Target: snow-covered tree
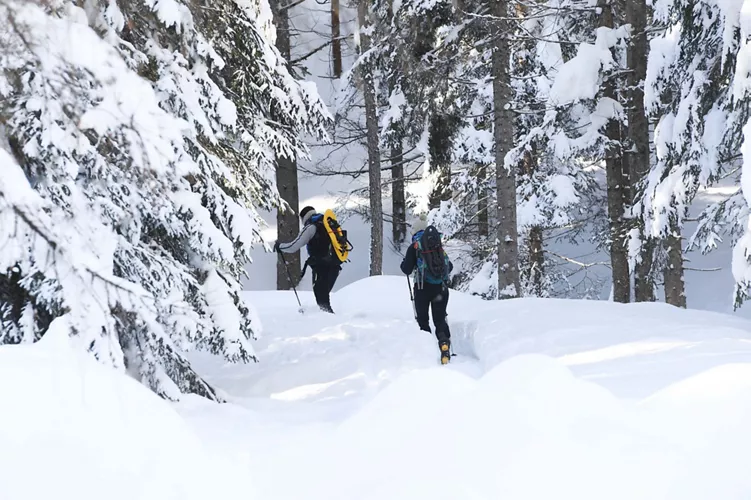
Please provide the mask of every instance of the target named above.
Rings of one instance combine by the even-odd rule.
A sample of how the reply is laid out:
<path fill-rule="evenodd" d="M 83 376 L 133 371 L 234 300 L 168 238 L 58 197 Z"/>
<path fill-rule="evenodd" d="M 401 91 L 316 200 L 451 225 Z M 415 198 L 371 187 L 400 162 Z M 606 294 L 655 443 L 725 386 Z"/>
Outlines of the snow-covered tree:
<path fill-rule="evenodd" d="M 751 31 L 742 21 L 743 2 L 729 2 L 674 0 L 660 0 L 654 3 L 655 23 L 663 29 L 651 42 L 645 89 L 645 106 L 656 122 L 654 135 L 656 161 L 646 181 L 643 209 L 646 226 L 652 235 L 667 240 L 666 292 L 673 295 L 671 302 L 685 306 L 683 278 L 681 235 L 690 204 L 700 189 L 711 185 L 726 177 L 738 183 L 743 179 L 736 168 L 744 136 L 742 131 L 748 120 L 749 110 L 747 37 Z M 709 207 L 700 215 L 698 229 L 689 241 L 689 248 L 707 252 L 716 247 L 723 234 L 729 234 L 734 241 L 743 232 L 748 193 L 738 192 Z M 747 237 L 736 244 L 733 270 L 737 284 L 736 307 L 748 296 L 747 261 Z"/>
<path fill-rule="evenodd" d="M 38 339 L 55 317 L 68 316 L 72 335 L 100 361 L 126 369 L 162 396 L 176 398 L 182 392 L 193 392 L 215 399 L 219 396 L 191 367 L 184 354 L 193 348 L 224 355 L 228 360 L 248 362 L 256 359 L 250 341 L 259 325 L 241 296 L 239 282 L 262 223 L 255 207 L 269 208 L 280 204 L 272 176 L 276 154 L 304 155 L 303 134 L 322 135 L 326 114 L 313 89 L 291 78 L 274 48 L 268 5 L 244 0 L 215 1 L 209 10 L 178 1 L 117 4 L 111 0 L 28 2 L 2 0 L 3 29 L 0 55 L 3 135 L 17 167 L 37 197 L 33 209 L 26 210 L 58 231 L 66 227 L 63 244 L 31 218 L 8 236 L 21 251 L 4 255 L 0 273 L 8 291 L 0 300 L 4 343 Z M 79 261 L 77 274 L 88 280 L 90 293 L 72 293 L 60 266 L 71 254 Z M 34 241 L 43 241 L 53 250 L 45 261 L 37 257 Z M 24 211 L 7 202 L 2 213 L 17 220 Z M 60 254 L 67 244 L 75 250 Z"/>

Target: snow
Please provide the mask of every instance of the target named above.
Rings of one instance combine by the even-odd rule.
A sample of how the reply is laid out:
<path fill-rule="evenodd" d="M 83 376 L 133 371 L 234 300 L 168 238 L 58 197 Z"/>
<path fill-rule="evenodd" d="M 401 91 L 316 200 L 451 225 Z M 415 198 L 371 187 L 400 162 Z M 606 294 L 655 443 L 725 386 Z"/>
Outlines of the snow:
<path fill-rule="evenodd" d="M 303 315 L 295 315 L 296 301 L 290 292 L 249 292 L 248 297 L 260 310 L 267 334 L 258 347 L 261 364 L 235 368 L 205 357 L 200 364 L 232 398 L 223 408 L 194 399 L 178 404 L 179 411 L 215 447 L 230 451 L 249 450 L 252 474 L 260 499 L 325 498 L 466 498 L 687 499 L 744 498 L 751 490 L 751 482 L 741 464 L 751 437 L 744 422 L 751 416 L 751 323 L 719 314 L 683 310 L 660 304 L 623 305 L 596 301 L 528 299 L 488 303 L 452 290 L 448 312 L 457 356 L 449 367 L 439 367 L 434 337 L 416 329 L 404 279 L 380 276 L 356 282 L 333 295 L 337 317 L 319 313 L 311 305 Z M 301 297 L 307 307 L 313 300 L 306 292 Z"/>
<path fill-rule="evenodd" d="M 607 28 L 598 28 L 595 44 L 588 44 L 584 43 L 580 45 L 576 56 L 559 67 L 555 80 L 550 90 L 549 97 L 552 104 L 561 105 L 581 100 L 592 99 L 596 96 L 600 88 L 600 72 L 609 69 L 614 63 L 610 48 L 614 46 L 623 35 L 622 30 L 614 30 Z"/>
<path fill-rule="evenodd" d="M 268 500 L 293 499 L 459 498 L 524 500 L 546 498 L 691 500 L 748 498 L 751 488 L 745 457 L 751 442 L 751 322 L 726 315 L 681 309 L 661 304 L 618 304 L 601 301 L 534 299 L 486 301 L 452 290 L 447 311 L 456 356 L 448 367 L 439 366 L 435 337 L 416 328 L 405 278 L 386 276 L 357 281 L 332 296 L 336 316 L 316 311 L 310 292 L 300 294 L 306 310 L 300 315 L 292 292 L 246 292 L 243 297 L 256 307 L 266 332 L 255 344 L 261 363 L 235 366 L 205 353 L 194 353 L 192 362 L 230 401 L 222 405 L 194 396 L 169 404 L 124 374 L 98 364 L 71 347 L 61 324 L 36 345 L 0 347 L 0 498 L 35 500 L 44 498 L 117 499 L 214 498 Z"/>
<path fill-rule="evenodd" d="M 245 352 L 253 356 L 253 347 L 244 336 L 240 326 L 243 321 L 242 313 L 238 309 L 230 292 L 229 286 L 216 270 L 210 270 L 202 286 L 205 292 L 208 312 L 218 329 L 224 331 L 225 343 L 225 351 L 229 359 L 236 360 L 242 358 Z M 254 324 L 254 331 L 260 331 L 260 325 Z"/>
<path fill-rule="evenodd" d="M 179 33 L 182 26 L 192 23 L 192 17 L 188 8 L 175 0 L 143 0 L 144 4 L 155 12 L 160 20 L 168 27 L 175 26 Z"/>
<path fill-rule="evenodd" d="M 89 500 L 104 498 L 115 500 L 200 499 L 216 497 L 231 499 L 247 498 L 253 487 L 243 473 L 242 458 L 217 455 L 206 449 L 190 426 L 166 403 L 138 382 L 92 360 L 68 342 L 68 326 L 57 320 L 39 343 L 29 346 L 0 346 L 0 399 L 3 409 L 0 413 L 0 498 L 11 500 L 38 500 L 51 498 Z"/>

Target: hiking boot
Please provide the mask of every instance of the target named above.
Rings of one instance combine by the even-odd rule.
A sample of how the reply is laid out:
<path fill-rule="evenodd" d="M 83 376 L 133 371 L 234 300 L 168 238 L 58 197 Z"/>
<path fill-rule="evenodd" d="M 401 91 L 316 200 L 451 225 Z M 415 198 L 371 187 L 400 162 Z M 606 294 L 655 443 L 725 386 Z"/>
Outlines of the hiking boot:
<path fill-rule="evenodd" d="M 334 312 L 330 305 L 326 304 L 318 304 L 321 311 L 332 314 L 334 314 Z"/>
<path fill-rule="evenodd" d="M 450 360 L 450 345 L 448 341 L 443 341 L 439 343 L 439 348 L 441 352 L 441 364 L 448 364 Z"/>

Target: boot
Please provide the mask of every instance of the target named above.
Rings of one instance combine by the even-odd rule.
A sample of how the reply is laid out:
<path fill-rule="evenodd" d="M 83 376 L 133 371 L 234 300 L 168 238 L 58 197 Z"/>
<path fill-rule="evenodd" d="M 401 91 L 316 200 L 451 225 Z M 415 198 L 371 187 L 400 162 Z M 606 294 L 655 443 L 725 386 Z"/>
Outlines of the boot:
<path fill-rule="evenodd" d="M 334 314 L 334 312 L 330 305 L 326 304 L 319 304 L 319 308 L 323 311 L 332 314 Z"/>
<path fill-rule="evenodd" d="M 450 351 L 450 341 L 440 341 L 439 344 L 439 348 L 441 352 L 441 364 L 448 364 L 451 356 Z"/>

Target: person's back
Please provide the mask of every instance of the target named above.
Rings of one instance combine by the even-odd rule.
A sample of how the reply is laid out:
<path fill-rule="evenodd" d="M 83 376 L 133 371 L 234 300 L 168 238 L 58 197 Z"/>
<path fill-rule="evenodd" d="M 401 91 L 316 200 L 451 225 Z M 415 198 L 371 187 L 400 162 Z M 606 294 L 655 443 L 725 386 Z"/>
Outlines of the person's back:
<path fill-rule="evenodd" d="M 293 253 L 305 246 L 308 253 L 308 257 L 303 268 L 302 277 L 309 266 L 312 271 L 313 289 L 316 301 L 320 308 L 326 312 L 333 313 L 330 302 L 330 293 L 333 288 L 341 270 L 341 263 L 333 256 L 331 242 L 322 220 L 323 216 L 315 211 L 313 207 L 307 206 L 300 211 L 300 216 L 303 226 L 296 239 L 286 244 L 277 242 L 274 249 L 278 252 Z"/>
<path fill-rule="evenodd" d="M 428 310 L 432 309 L 432 314 L 441 353 L 441 362 L 445 364 L 450 360 L 450 333 L 446 318 L 446 311 L 449 295 L 448 283 L 449 275 L 453 268 L 452 264 L 440 242 L 440 235 L 434 226 L 429 226 L 422 230 L 418 230 L 412 238 L 412 243 L 409 247 L 401 264 L 401 269 L 407 276 L 415 272 L 414 285 L 414 295 L 416 318 L 421 329 L 430 332 Z"/>

